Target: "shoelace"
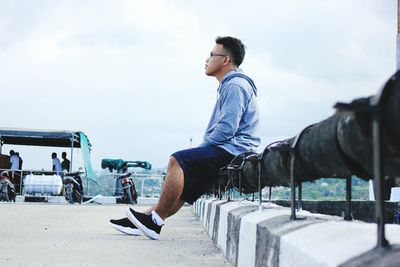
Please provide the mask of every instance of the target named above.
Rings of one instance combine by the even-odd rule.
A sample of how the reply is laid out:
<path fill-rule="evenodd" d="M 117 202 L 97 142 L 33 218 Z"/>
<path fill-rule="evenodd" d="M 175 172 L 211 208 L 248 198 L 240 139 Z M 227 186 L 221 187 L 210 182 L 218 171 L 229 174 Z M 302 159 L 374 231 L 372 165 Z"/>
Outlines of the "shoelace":
<path fill-rule="evenodd" d="M 157 220 L 154 218 L 152 214 L 148 214 L 150 215 L 152 220 L 154 224 L 158 226 L 162 226 L 164 224 L 158 225 L 158 224 Z"/>
<path fill-rule="evenodd" d="M 154 224 L 158 225 L 158 224 L 155 218 L 154 219 L 151 213 L 150 215 L 152 220 Z"/>

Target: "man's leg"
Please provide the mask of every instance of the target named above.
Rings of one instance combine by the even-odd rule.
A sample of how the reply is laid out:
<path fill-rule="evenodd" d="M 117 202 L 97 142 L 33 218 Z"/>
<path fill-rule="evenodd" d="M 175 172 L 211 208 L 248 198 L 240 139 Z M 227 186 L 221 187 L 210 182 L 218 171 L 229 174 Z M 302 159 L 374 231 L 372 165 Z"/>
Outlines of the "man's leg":
<path fill-rule="evenodd" d="M 169 216 L 171 211 L 173 212 L 171 215 L 177 212 L 183 205 L 184 201 L 179 199 L 183 190 L 184 182 L 184 174 L 182 169 L 179 164 L 174 157 L 170 157 L 169 162 L 166 179 L 158 202 L 154 210 L 163 220 Z"/>
<path fill-rule="evenodd" d="M 158 202 L 154 210 L 149 214 L 137 212 L 129 207 L 126 211 L 126 214 L 129 220 L 148 237 L 152 239 L 159 239 L 159 234 L 164 223 L 164 219 L 168 217 L 171 213 L 173 214 L 181 208 L 184 202 L 179 199 L 183 191 L 184 179 L 183 171 L 179 164 L 174 157 L 171 157 L 169 161 L 166 180 Z"/>
<path fill-rule="evenodd" d="M 170 210 L 170 212 L 168 214 L 167 218 L 173 215 L 178 211 L 179 211 L 182 206 L 184 205 L 185 201 L 181 199 L 178 199 L 174 204 Z M 151 214 L 154 209 L 155 211 L 156 206 L 154 206 L 144 212 L 146 214 Z"/>
<path fill-rule="evenodd" d="M 142 234 L 140 232 L 134 224 L 127 218 L 123 218 L 123 219 L 116 220 L 112 219 L 110 221 L 111 226 L 123 233 L 131 235 L 138 235 Z M 185 201 L 179 198 L 173 203 L 173 204 L 171 208 L 170 208 L 167 216 L 165 217 L 169 217 L 173 215 L 184 205 Z M 172 157 L 170 161 L 176 161 L 169 165 L 168 169 L 168 173 L 172 172 L 174 168 L 174 167 L 169 168 L 171 167 L 170 166 L 177 164 L 176 160 Z M 159 205 L 152 207 L 143 213 L 149 215 L 153 212 L 152 211 L 156 209 L 156 207 Z M 167 175 L 166 181 L 161 195 L 163 195 L 164 189 L 169 186 L 170 186 L 168 182 L 167 181 L 169 176 Z M 178 198 L 180 195 L 179 193 Z"/>
<path fill-rule="evenodd" d="M 148 237 L 152 239 L 159 239 L 159 234 L 164 223 L 164 219 L 176 213 L 182 206 L 184 202 L 192 203 L 205 192 L 218 176 L 219 169 L 231 161 L 234 156 L 222 149 L 216 146 L 207 146 L 197 148 L 189 149 L 176 152 L 172 155 L 169 161 L 166 180 L 158 202 L 153 210 L 148 210 L 147 214 L 138 212 L 131 208 L 127 208 L 125 213 L 129 220 Z"/>

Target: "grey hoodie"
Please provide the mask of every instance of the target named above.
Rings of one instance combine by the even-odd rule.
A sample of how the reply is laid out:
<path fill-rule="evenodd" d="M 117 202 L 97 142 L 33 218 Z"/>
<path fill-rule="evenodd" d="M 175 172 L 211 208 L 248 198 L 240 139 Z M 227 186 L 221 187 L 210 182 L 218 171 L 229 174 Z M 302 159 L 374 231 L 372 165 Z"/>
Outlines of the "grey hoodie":
<path fill-rule="evenodd" d="M 218 98 L 203 139 L 203 143 L 199 146 L 213 145 L 217 145 L 233 155 L 237 155 L 243 152 L 250 151 L 254 151 L 260 144 L 260 139 L 258 134 L 259 112 L 256 99 L 257 93 L 257 89 L 253 81 L 241 71 L 229 71 L 223 78 L 220 83 L 218 90 Z"/>

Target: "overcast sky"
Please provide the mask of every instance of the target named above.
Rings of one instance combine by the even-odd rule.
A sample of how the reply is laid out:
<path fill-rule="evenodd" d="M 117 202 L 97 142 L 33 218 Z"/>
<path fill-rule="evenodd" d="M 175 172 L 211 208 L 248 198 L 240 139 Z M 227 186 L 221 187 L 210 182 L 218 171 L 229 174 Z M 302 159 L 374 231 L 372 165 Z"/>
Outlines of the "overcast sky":
<path fill-rule="evenodd" d="M 324 119 L 333 114 L 332 104 L 376 93 L 380 87 L 395 71 L 397 20 L 396 0 L 271 0 L 189 1 L 185 0 L 111 1 L 0 0 L 0 55 L 1 127 L 80 130 L 87 134 L 92 144 L 92 161 L 95 169 L 100 169 L 101 158 L 121 158 L 127 160 L 148 160 L 155 167 L 165 167 L 170 153 L 188 147 L 192 136 L 194 146 L 199 145 L 216 99 L 217 79 L 204 75 L 204 64 L 217 36 L 231 35 L 240 38 L 247 47 L 246 57 L 241 67 L 255 82 L 258 88 L 261 122 L 262 149 L 270 142 L 294 136 L 307 125 Z M 24 160 L 24 168 L 50 168 L 51 162 L 49 153 L 53 150 L 34 147 L 13 147 L 20 152 Z"/>

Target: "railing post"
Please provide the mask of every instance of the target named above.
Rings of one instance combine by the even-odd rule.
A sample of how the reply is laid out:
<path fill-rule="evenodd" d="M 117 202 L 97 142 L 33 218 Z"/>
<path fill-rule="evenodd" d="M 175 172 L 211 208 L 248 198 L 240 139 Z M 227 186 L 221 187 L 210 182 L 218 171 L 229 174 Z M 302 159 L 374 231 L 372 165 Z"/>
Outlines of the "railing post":
<path fill-rule="evenodd" d="M 300 211 L 302 210 L 302 184 L 301 180 L 299 180 L 298 189 L 298 201 L 297 210 Z"/>
<path fill-rule="evenodd" d="M 292 220 L 296 220 L 295 201 L 296 193 L 295 182 L 294 171 L 295 159 L 295 155 L 294 151 L 291 151 L 290 171 L 290 178 L 291 196 L 291 214 L 290 219 Z"/>
<path fill-rule="evenodd" d="M 261 174 L 262 168 L 262 153 L 258 158 L 258 178 L 259 200 L 259 210 L 261 211 L 263 210 L 262 203 L 262 195 L 261 180 L 262 172 Z"/>
<path fill-rule="evenodd" d="M 142 179 L 141 188 L 141 197 L 144 197 L 144 180 L 142 177 L 141 181 Z"/>
<path fill-rule="evenodd" d="M 270 186 L 269 189 L 269 204 L 271 204 L 272 200 L 272 186 Z"/>
<path fill-rule="evenodd" d="M 387 240 L 385 236 L 385 231 L 384 200 L 383 191 L 384 183 L 383 179 L 382 158 L 381 144 L 380 123 L 380 115 L 377 109 L 373 114 L 372 128 L 373 138 L 373 167 L 376 188 L 375 193 L 376 208 L 377 232 L 377 247 L 380 248 L 389 246 L 389 242 Z"/>
<path fill-rule="evenodd" d="M 352 219 L 352 217 L 351 210 L 352 210 L 351 205 L 352 193 L 352 189 L 351 185 L 352 179 L 351 177 L 346 177 L 346 208 L 345 213 L 344 220 L 349 221 L 353 220 Z"/>

